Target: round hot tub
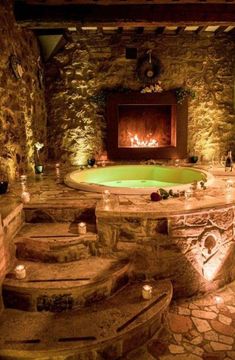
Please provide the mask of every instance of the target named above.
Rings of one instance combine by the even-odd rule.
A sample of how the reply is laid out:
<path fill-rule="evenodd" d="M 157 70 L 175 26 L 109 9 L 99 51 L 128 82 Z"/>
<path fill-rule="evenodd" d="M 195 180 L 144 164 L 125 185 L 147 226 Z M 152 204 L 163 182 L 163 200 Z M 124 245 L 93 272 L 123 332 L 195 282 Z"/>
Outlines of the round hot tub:
<path fill-rule="evenodd" d="M 201 170 L 185 167 L 175 167 L 151 165 L 115 165 L 105 167 L 86 169 L 88 170 L 76 170 L 66 175 L 65 180 L 65 184 L 73 188 L 85 191 L 102 192 L 107 189 L 112 193 L 121 194 L 148 194 L 154 191 L 158 188 L 172 188 L 176 190 L 182 190 L 187 188 L 193 181 L 206 181 L 211 182 L 212 176 L 206 172 Z"/>

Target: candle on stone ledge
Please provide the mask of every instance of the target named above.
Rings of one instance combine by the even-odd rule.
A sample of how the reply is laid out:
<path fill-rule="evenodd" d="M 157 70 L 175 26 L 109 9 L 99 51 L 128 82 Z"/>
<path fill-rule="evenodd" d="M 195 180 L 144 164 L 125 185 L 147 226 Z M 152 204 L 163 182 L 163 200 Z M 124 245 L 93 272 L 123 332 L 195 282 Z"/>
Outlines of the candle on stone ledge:
<path fill-rule="evenodd" d="M 150 300 L 152 297 L 152 286 L 148 285 L 144 285 L 142 288 L 142 295 L 143 299 L 148 300 Z"/>
<path fill-rule="evenodd" d="M 175 165 L 177 168 L 180 164 L 180 160 L 179 159 L 175 159 Z"/>
<path fill-rule="evenodd" d="M 190 199 L 193 195 L 193 190 L 189 188 L 189 190 L 188 188 L 185 192 L 185 196 L 184 194 L 186 200 Z"/>
<path fill-rule="evenodd" d="M 26 270 L 24 265 L 17 265 L 15 268 L 15 275 L 17 279 L 24 279 L 26 276 Z"/>
<path fill-rule="evenodd" d="M 102 194 L 104 203 L 106 204 L 110 202 L 110 191 L 109 190 L 105 190 Z"/>
<path fill-rule="evenodd" d="M 226 186 L 227 190 L 230 190 L 232 188 L 233 184 L 233 180 L 231 179 L 227 179 L 226 182 Z"/>
<path fill-rule="evenodd" d="M 22 202 L 25 203 L 29 203 L 30 201 L 30 193 L 24 190 L 26 190 L 25 188 L 21 195 Z"/>
<path fill-rule="evenodd" d="M 86 224 L 85 222 L 80 222 L 78 225 L 78 233 L 81 235 L 85 235 L 87 231 Z"/>
<path fill-rule="evenodd" d="M 20 181 L 22 186 L 26 184 L 27 180 L 27 175 L 21 175 L 20 177 Z"/>
<path fill-rule="evenodd" d="M 59 178 L 60 176 L 60 163 L 56 163 L 55 165 L 56 171 L 56 177 Z"/>

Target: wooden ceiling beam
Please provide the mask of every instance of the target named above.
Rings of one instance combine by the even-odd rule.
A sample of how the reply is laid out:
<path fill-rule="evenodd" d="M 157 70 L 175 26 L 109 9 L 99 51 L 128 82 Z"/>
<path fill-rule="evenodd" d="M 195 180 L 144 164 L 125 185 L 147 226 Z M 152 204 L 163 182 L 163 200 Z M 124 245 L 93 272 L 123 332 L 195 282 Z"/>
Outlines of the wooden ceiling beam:
<path fill-rule="evenodd" d="M 50 28 L 51 29 L 35 29 L 34 33 L 39 36 L 52 35 L 64 35 L 64 34 L 66 30 L 66 29 L 61 28 L 63 29 L 58 28 L 54 29 Z"/>
<path fill-rule="evenodd" d="M 182 4 L 157 4 L 133 5 L 114 5 L 110 6 L 92 5 L 77 5 L 55 6 L 31 5 L 15 3 L 15 14 L 16 20 L 21 26 L 32 28 L 64 28 L 74 26 L 98 26 L 135 27 L 156 26 L 156 27 L 176 25 L 181 27 L 189 25 L 207 26 L 212 25 L 218 25 L 222 26 L 235 25 L 235 4 L 226 3 L 226 4 Z"/>
<path fill-rule="evenodd" d="M 147 4 L 147 2 L 151 1 L 151 3 L 156 4 L 172 4 L 175 0 L 14 0 L 23 2 L 27 4 L 36 5 L 44 5 L 46 4 L 51 6 L 58 5 L 75 4 L 77 5 L 92 4 L 96 3 L 98 5 L 114 5 L 119 4 L 123 5 L 136 4 L 134 5 L 141 4 Z M 178 1 L 176 2 L 185 3 L 198 3 L 199 1 L 209 3 L 219 3 L 234 2 L 235 0 L 176 0 Z"/>

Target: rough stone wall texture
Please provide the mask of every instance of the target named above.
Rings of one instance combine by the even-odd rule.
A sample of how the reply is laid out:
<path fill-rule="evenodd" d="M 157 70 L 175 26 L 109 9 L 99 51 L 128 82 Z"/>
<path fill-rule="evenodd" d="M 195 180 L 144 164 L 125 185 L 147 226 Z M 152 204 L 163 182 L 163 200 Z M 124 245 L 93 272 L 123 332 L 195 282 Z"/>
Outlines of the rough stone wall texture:
<path fill-rule="evenodd" d="M 233 262 L 235 252 L 234 229 L 234 208 L 230 206 L 229 208 L 213 209 L 208 211 L 200 210 L 194 213 L 171 216 L 167 218 L 152 218 L 151 215 L 116 217 L 111 215 L 103 218 L 98 216 L 97 221 L 98 234 L 101 250 L 105 253 L 112 253 L 118 250 L 128 254 L 132 263 L 132 275 L 134 279 L 148 279 L 153 278 L 158 279 L 167 278 L 173 282 L 175 296 L 187 296 L 215 289 L 229 282 L 235 278 Z"/>
<path fill-rule="evenodd" d="M 2 282 L 5 274 L 6 266 L 6 257 L 4 243 L 4 235 L 3 231 L 1 215 L 0 216 L 0 314 L 3 308 L 2 295 Z"/>
<path fill-rule="evenodd" d="M 14 235 L 18 232 L 24 221 L 23 205 L 19 203 L 17 207 L 15 203 L 11 208 L 8 213 L 4 212 L 0 214 L 0 313 L 3 307 L 1 292 L 1 288 L 5 275 L 9 270 L 14 262 L 15 256 L 15 246 L 13 241 Z"/>
<path fill-rule="evenodd" d="M 0 170 L 12 180 L 17 172 L 31 168 L 34 160 L 34 148 L 33 144 L 38 141 L 46 143 L 46 116 L 44 92 L 43 86 L 40 87 L 38 76 L 40 54 L 38 44 L 35 36 L 32 31 L 22 29 L 16 24 L 13 14 L 11 1 L 5 0 L 0 2 L 0 46 L 1 50 L 0 57 L 0 153 Z M 21 79 L 17 79 L 12 70 L 10 60 L 11 55 L 15 55 L 21 62 L 23 74 Z"/>
<path fill-rule="evenodd" d="M 200 35 L 155 35 L 146 33 L 139 35 L 135 33 L 111 34 L 98 32 L 74 33 L 67 36 L 68 42 L 64 49 L 53 58 L 47 66 L 47 101 L 49 116 L 49 145 L 51 157 L 75 164 L 83 163 L 91 155 L 99 155 L 105 149 L 106 123 L 104 108 L 100 97 L 102 89 L 108 89 L 112 92 L 115 88 L 127 88 L 133 90 L 141 90 L 145 85 L 137 78 L 136 65 L 136 60 L 128 60 L 125 56 L 125 47 L 136 47 L 140 56 L 150 48 L 159 59 L 164 67 L 159 79 L 163 88 L 167 90 L 182 86 L 196 92 L 196 99 L 189 98 L 188 141 L 188 153 L 197 154 L 207 159 L 218 158 L 230 147 L 235 148 L 234 137 L 235 133 L 233 101 L 235 49 L 235 43 L 229 35 L 219 35 L 212 36 L 208 34 Z"/>

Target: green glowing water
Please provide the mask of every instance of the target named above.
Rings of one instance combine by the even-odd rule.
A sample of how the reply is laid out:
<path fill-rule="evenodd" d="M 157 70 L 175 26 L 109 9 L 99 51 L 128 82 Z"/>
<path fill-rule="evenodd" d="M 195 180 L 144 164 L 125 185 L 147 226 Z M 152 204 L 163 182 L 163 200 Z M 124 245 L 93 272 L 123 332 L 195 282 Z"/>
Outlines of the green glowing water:
<path fill-rule="evenodd" d="M 108 186 L 113 187 L 123 187 L 136 188 L 140 188 L 157 187 L 155 188 L 164 187 L 169 187 L 178 185 L 178 183 L 170 182 L 159 181 L 153 180 L 121 180 L 117 181 L 107 181 L 99 182 L 100 185 Z"/>
<path fill-rule="evenodd" d="M 194 181 L 199 181 L 206 180 L 206 174 L 198 170 L 185 167 L 186 168 L 151 165 L 115 165 L 113 166 L 94 168 L 82 171 L 78 170 L 67 175 L 66 182 L 69 186 L 88 191 L 93 191 L 102 192 L 105 188 L 110 189 L 114 188 L 117 193 L 128 194 L 138 192 L 147 193 L 148 189 L 166 188 L 170 189 L 180 185 L 190 184 Z"/>

